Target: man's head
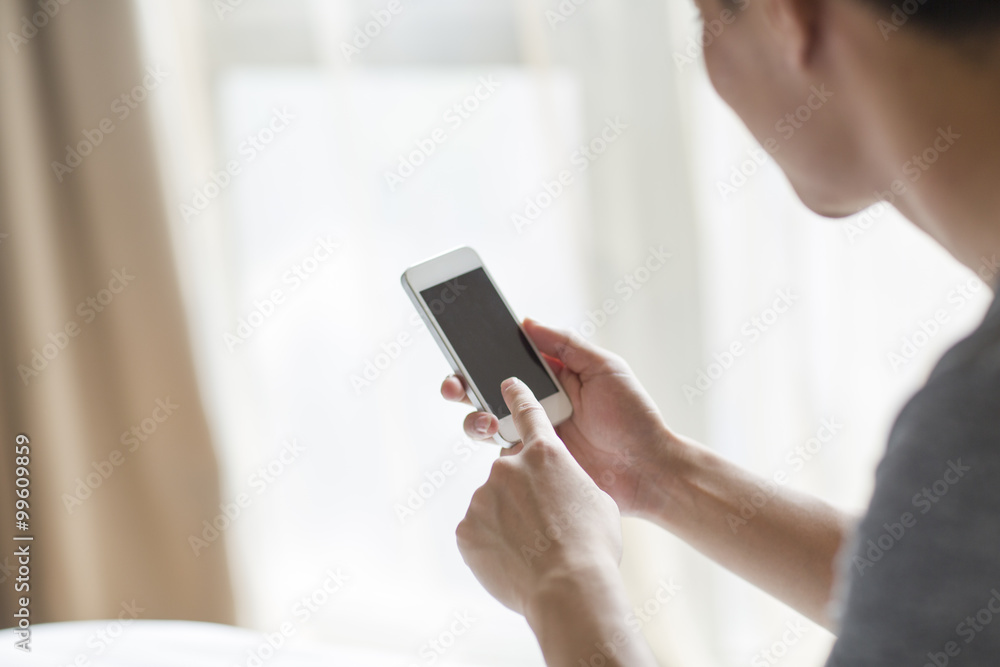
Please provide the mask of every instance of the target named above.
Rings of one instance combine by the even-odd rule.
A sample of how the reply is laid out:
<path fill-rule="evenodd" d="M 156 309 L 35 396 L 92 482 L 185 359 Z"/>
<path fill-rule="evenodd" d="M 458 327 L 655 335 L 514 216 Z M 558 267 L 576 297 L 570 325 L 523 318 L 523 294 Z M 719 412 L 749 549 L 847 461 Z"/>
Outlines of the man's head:
<path fill-rule="evenodd" d="M 883 198 L 904 209 L 922 206 L 909 191 L 896 202 L 891 186 L 902 178 L 902 189 L 924 176 L 930 166 L 907 164 L 905 156 L 918 155 L 935 143 L 937 130 L 954 126 L 956 133 L 978 106 L 1000 102 L 1000 3 L 995 0 L 695 0 L 713 37 L 706 35 L 705 60 L 714 86 L 783 168 L 800 197 L 811 209 L 834 218 L 851 214 Z"/>
<path fill-rule="evenodd" d="M 995 29 L 1000 23 L 1000 3 L 992 0 L 857 0 L 869 6 L 886 21 L 898 23 L 905 17 L 912 20 L 913 24 L 943 37 L 963 39 L 982 28 Z"/>

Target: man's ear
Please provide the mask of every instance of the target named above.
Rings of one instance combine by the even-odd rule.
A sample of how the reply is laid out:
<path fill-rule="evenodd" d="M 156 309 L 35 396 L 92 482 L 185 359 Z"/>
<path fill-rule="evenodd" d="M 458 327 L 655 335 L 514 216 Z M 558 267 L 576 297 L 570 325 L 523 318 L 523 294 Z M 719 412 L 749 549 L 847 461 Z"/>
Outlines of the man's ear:
<path fill-rule="evenodd" d="M 820 32 L 819 27 L 820 14 L 826 0 L 757 0 L 764 4 L 764 14 L 768 27 L 773 31 L 775 39 L 785 53 L 786 60 L 791 67 L 804 70 L 808 68 L 817 49 Z"/>

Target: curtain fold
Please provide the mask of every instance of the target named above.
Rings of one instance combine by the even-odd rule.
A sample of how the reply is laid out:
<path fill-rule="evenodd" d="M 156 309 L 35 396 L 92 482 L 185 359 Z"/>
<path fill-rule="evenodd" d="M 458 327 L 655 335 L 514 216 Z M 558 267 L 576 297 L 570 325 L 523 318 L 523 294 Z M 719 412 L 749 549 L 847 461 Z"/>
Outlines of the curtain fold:
<path fill-rule="evenodd" d="M 150 117 L 150 98 L 169 89 L 172 73 L 145 59 L 137 36 L 135 8 L 129 0 L 66 4 L 3 0 L 0 8 L 0 144 L 0 344 L 4 350 L 0 380 L 0 436 L 4 439 L 0 461 L 0 528 L 4 545 L 13 543 L 13 440 L 19 432 L 31 438 L 32 621 L 36 622 L 115 617 L 133 602 L 141 617 L 232 622 L 233 604 L 223 538 L 196 553 L 188 539 L 220 512 L 218 468 L 198 390 L 174 265 Z M 9 619 L 14 601 L 5 595 L 0 610 Z"/>

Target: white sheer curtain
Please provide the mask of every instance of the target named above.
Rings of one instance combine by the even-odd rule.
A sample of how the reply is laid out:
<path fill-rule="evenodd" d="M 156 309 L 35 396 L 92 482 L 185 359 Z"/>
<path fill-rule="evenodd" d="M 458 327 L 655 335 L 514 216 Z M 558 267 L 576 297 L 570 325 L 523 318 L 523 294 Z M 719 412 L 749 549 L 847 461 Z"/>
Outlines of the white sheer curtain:
<path fill-rule="evenodd" d="M 481 63 L 461 59 L 449 65 L 395 61 L 384 67 L 346 67 L 324 49 L 357 22 L 370 20 L 366 9 L 339 4 L 251 3 L 221 17 L 193 3 L 170 6 L 149 2 L 150 43 L 184 72 L 187 89 L 163 108 L 164 150 L 172 156 L 175 223 L 203 377 L 225 465 L 224 500 L 249 499 L 224 536 L 231 546 L 241 622 L 271 633 L 289 621 L 298 637 L 394 649 L 415 664 L 456 661 L 501 665 L 542 663 L 526 624 L 483 592 L 457 554 L 454 531 L 475 488 L 484 480 L 497 451 L 461 437 L 462 408 L 442 402 L 437 389 L 448 368 L 398 285 L 402 268 L 448 247 L 466 243 L 478 248 L 518 309 L 565 324 L 584 310 L 582 253 L 573 248 L 582 193 L 569 191 L 539 226 L 519 234 L 509 215 L 549 176 L 551 149 L 568 156 L 579 134 L 579 87 L 573 76 L 560 73 L 541 83 L 502 53 Z M 388 187 L 384 174 L 440 125 L 449 139 L 396 191 Z M 330 572 L 346 577 L 346 584 L 310 609 L 304 602 Z M 551 133 L 539 110 L 551 105 L 561 127 Z M 491 13 L 465 10 L 484 35 Z M 398 27 L 424 49 L 434 46 L 399 20 Z M 464 106 L 460 124 L 444 113 L 457 103 Z M 412 21 L 427 20 L 426 10 L 410 8 Z M 254 47 L 261 31 L 268 39 L 263 53 Z M 537 289 L 537 281 L 552 285 L 558 295 Z"/>

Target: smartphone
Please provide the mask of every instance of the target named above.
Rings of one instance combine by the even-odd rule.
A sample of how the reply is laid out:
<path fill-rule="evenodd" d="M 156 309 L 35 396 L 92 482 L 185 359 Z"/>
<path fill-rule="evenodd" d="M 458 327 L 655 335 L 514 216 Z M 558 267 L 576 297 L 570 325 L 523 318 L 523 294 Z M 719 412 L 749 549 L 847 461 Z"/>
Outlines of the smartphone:
<path fill-rule="evenodd" d="M 572 416 L 571 402 L 551 370 L 528 337 L 476 252 L 463 246 L 405 270 L 401 279 L 402 285 L 456 374 L 465 378 L 468 397 L 478 410 L 493 413 L 499 420 L 498 443 L 508 447 L 520 441 L 509 410 L 502 397 L 500 385 L 508 377 L 517 377 L 530 388 L 555 426 Z"/>

